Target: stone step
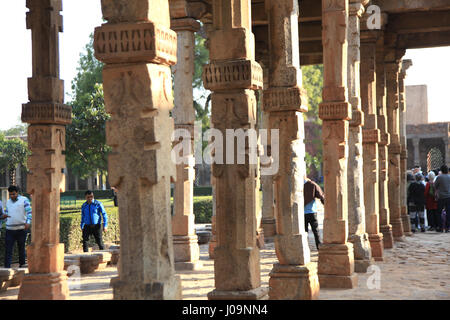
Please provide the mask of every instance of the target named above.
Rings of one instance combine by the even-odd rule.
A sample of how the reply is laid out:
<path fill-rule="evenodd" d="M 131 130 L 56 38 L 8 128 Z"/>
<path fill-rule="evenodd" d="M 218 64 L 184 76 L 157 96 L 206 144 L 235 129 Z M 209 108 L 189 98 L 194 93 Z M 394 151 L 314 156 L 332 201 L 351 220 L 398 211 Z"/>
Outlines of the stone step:
<path fill-rule="evenodd" d="M 9 287 L 15 287 L 20 286 L 25 274 L 27 273 L 28 269 L 26 268 L 14 268 L 14 275 L 9 285 Z"/>
<path fill-rule="evenodd" d="M 91 253 L 98 256 L 99 258 L 99 264 L 98 269 L 102 269 L 106 268 L 107 264 L 111 261 L 112 255 L 112 253 L 108 250 L 95 250 Z"/>
<path fill-rule="evenodd" d="M 10 268 L 0 268 L 0 291 L 5 291 L 9 287 L 11 282 L 14 277 L 15 272 L 14 269 Z"/>
<path fill-rule="evenodd" d="M 100 262 L 100 255 L 89 252 L 85 253 L 79 254 L 80 260 L 80 268 L 81 274 L 89 274 L 94 272 L 98 269 Z"/>
<path fill-rule="evenodd" d="M 64 259 L 64 270 L 68 271 L 67 272 L 67 276 L 69 277 L 76 273 L 77 268 L 80 268 L 80 256 L 77 254 L 65 254 Z"/>

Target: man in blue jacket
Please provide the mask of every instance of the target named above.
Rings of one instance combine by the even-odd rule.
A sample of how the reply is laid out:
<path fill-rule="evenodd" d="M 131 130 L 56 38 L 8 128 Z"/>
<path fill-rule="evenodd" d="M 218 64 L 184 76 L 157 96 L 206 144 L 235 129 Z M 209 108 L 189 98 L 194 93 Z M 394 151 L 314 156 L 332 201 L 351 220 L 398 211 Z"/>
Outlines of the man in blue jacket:
<path fill-rule="evenodd" d="M 89 241 L 90 235 L 93 235 L 98 246 L 100 250 L 103 250 L 104 248 L 102 237 L 102 229 L 105 233 L 107 230 L 107 225 L 108 221 L 107 216 L 105 209 L 103 205 L 100 201 L 94 199 L 94 195 L 91 190 L 87 190 L 85 193 L 86 202 L 82 205 L 81 212 L 82 213 L 81 222 L 82 235 L 83 249 L 84 252 L 88 252 L 88 246 L 87 242 Z M 101 221 L 103 218 L 103 229 Z"/>

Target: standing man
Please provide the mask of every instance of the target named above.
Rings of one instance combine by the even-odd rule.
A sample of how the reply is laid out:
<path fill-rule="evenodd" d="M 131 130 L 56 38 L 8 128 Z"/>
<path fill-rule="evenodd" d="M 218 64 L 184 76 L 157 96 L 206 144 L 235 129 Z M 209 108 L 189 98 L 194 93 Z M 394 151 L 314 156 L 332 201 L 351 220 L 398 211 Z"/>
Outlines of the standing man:
<path fill-rule="evenodd" d="M 442 173 L 436 178 L 435 183 L 435 187 L 437 192 L 438 198 L 438 212 L 440 215 L 445 208 L 446 213 L 445 233 L 449 232 L 450 226 L 450 178 L 448 166 L 444 164 L 440 169 Z"/>
<path fill-rule="evenodd" d="M 105 233 L 107 230 L 107 223 L 108 221 L 106 212 L 103 205 L 100 201 L 94 199 L 94 195 L 91 190 L 87 190 L 85 193 L 86 202 L 82 205 L 81 212 L 82 215 L 81 220 L 82 237 L 83 247 L 83 252 L 88 252 L 88 246 L 87 242 L 89 241 L 90 235 L 93 235 L 98 246 L 100 250 L 103 250 L 104 248 L 102 237 L 102 228 Z M 103 220 L 103 229 L 102 226 L 102 218 Z"/>
<path fill-rule="evenodd" d="M 310 224 L 314 235 L 317 250 L 319 250 L 320 240 L 318 229 L 317 211 L 316 198 L 320 200 L 323 205 L 324 203 L 324 194 L 322 190 L 319 185 L 311 180 L 305 176 L 304 191 L 304 205 L 305 225 L 305 229 L 308 233 L 308 224 Z"/>
<path fill-rule="evenodd" d="M 5 251 L 5 257 L 4 264 L 5 268 L 10 268 L 11 266 L 13 250 L 15 243 L 17 240 L 19 252 L 19 268 L 27 268 L 25 246 L 27 234 L 29 232 L 32 218 L 32 211 L 30 203 L 26 197 L 19 195 L 19 189 L 15 186 L 10 186 L 8 189 L 10 199 L 6 203 L 5 213 L 0 218 L 2 220 L 6 219 Z"/>

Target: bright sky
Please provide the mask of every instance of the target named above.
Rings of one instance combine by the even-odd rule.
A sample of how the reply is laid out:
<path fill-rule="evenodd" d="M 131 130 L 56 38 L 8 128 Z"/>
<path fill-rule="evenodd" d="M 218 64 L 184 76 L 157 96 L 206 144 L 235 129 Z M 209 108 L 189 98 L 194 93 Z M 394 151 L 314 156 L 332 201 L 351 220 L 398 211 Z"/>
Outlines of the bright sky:
<path fill-rule="evenodd" d="M 3 30 L 2 35 L 4 46 L 0 53 L 0 94 L 1 100 L 0 129 L 7 129 L 19 124 L 22 104 L 28 102 L 27 89 L 27 78 L 31 76 L 31 32 L 26 29 L 25 11 L 29 11 L 26 7 L 26 0 L 0 0 L 0 30 Z M 64 31 L 60 36 L 60 67 L 61 77 L 65 82 L 65 92 L 70 93 L 71 82 L 75 75 L 79 57 L 89 39 L 89 34 L 93 32 L 95 27 L 102 24 L 100 0 L 63 0 L 63 15 Z M 450 103 L 446 96 L 449 90 L 448 74 L 450 74 L 450 64 L 448 60 L 450 53 L 450 47 L 418 50 L 408 50 L 404 59 L 413 59 L 413 65 L 408 71 L 405 85 L 415 85 L 424 84 L 428 85 L 429 109 L 429 122 L 444 121 L 450 121 Z"/>

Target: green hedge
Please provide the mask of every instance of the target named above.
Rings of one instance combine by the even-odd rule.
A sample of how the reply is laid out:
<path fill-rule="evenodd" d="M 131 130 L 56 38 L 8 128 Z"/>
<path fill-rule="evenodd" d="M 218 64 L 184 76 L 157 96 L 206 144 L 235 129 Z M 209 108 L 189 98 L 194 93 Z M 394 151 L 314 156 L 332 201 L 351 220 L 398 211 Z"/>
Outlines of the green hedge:
<path fill-rule="evenodd" d="M 64 242 L 65 252 L 80 250 L 82 249 L 82 231 L 80 227 L 81 219 L 81 211 L 70 211 L 62 211 L 60 215 L 60 240 L 62 244 Z M 112 208 L 105 208 L 108 216 L 108 229 L 106 233 L 103 233 L 103 242 L 105 243 L 109 242 L 112 243 L 120 240 L 118 209 L 116 206 Z M 95 246 L 95 241 L 92 235 L 89 242 L 89 246 Z"/>
<path fill-rule="evenodd" d="M 200 197 L 194 198 L 194 201 L 193 208 L 194 206 L 195 223 L 211 223 L 212 211 L 212 197 L 210 196 L 203 196 L 205 197 Z"/>

